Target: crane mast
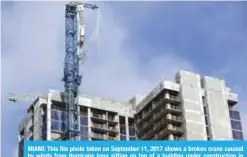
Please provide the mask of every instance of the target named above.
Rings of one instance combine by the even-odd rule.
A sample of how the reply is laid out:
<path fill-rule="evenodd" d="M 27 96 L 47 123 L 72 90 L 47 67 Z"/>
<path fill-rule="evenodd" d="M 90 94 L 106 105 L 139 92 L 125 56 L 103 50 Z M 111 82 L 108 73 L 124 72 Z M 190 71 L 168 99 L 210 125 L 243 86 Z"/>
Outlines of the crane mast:
<path fill-rule="evenodd" d="M 65 36 L 66 34 L 65 43 L 66 44 L 65 49 L 64 72 L 64 76 L 63 78 L 65 90 L 64 93 L 64 101 L 66 105 L 66 110 L 67 116 L 65 128 L 65 133 L 62 140 L 78 140 L 80 133 L 80 127 L 79 129 L 80 120 L 79 116 L 80 112 L 80 108 L 78 102 L 78 97 L 79 87 L 81 83 L 82 76 L 79 73 L 79 63 L 83 58 L 84 54 L 83 53 L 83 49 L 85 37 L 85 26 L 83 18 L 83 12 L 86 7 L 93 10 L 98 8 L 96 5 L 80 3 L 81 2 L 71 2 L 66 4 L 65 17 Z"/>

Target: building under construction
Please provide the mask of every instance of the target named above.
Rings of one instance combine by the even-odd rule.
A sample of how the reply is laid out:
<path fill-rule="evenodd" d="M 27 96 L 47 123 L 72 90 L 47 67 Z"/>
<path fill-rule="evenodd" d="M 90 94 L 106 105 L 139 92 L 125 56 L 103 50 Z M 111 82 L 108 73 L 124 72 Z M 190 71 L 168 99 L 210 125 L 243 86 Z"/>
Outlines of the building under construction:
<path fill-rule="evenodd" d="M 84 96 L 80 96 L 78 101 L 80 106 L 80 129 L 82 132 L 78 140 L 173 140 L 243 140 L 243 135 L 239 112 L 235 109 L 238 101 L 238 95 L 231 92 L 230 88 L 225 86 L 225 81 L 219 79 L 206 76 L 202 78 L 197 74 L 185 71 L 180 71 L 176 76 L 174 81 L 163 81 L 152 91 L 146 97 L 135 97 L 125 103 L 113 101 L 105 100 L 101 98 Z M 60 92 L 56 91 L 50 91 L 46 96 L 41 96 L 34 102 L 30 106 L 27 111 L 27 115 L 20 125 L 19 130 L 19 144 L 20 152 L 22 155 L 22 146 L 24 140 L 59 140 L 63 134 L 66 125 L 65 106 Z"/>

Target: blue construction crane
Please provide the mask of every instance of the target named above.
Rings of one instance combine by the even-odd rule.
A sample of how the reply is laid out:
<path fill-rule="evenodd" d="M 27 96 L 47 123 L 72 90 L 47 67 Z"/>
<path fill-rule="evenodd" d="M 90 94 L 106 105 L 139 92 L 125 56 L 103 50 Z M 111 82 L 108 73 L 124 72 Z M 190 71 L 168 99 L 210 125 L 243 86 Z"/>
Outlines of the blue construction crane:
<path fill-rule="evenodd" d="M 84 55 L 83 48 L 85 40 L 85 26 L 83 18 L 83 12 L 85 8 L 88 8 L 94 10 L 99 8 L 95 5 L 82 3 L 80 2 L 70 2 L 66 5 L 65 16 L 65 20 L 66 48 L 66 52 L 64 64 L 64 76 L 63 78 L 65 90 L 64 93 L 64 101 L 66 104 L 67 118 L 65 129 L 65 133 L 62 140 L 78 140 L 80 137 L 80 127 L 79 129 L 80 120 L 79 116 L 80 112 L 80 108 L 78 102 L 78 92 L 82 77 L 79 73 L 79 64 L 82 59 Z"/>

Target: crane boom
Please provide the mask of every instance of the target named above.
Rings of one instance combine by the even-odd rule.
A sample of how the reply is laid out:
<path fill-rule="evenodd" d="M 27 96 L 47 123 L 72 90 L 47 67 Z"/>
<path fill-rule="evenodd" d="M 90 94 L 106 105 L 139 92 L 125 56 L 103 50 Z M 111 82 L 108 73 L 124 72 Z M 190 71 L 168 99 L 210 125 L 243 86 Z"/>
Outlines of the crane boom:
<path fill-rule="evenodd" d="M 34 101 L 39 97 L 35 95 L 20 95 L 12 93 L 9 93 L 8 98 L 8 99 L 10 102 L 14 102 L 14 103 L 18 101 L 23 101 L 21 100 L 33 102 Z"/>
<path fill-rule="evenodd" d="M 65 94 L 64 101 L 66 104 L 67 118 L 67 122 L 65 134 L 63 140 L 76 140 L 79 138 L 80 130 L 79 125 L 80 121 L 79 116 L 80 110 L 77 99 L 79 87 L 81 83 L 82 76 L 79 73 L 79 63 L 83 58 L 83 49 L 85 37 L 85 26 L 84 22 L 83 15 L 84 8 L 88 8 L 93 10 L 98 8 L 96 5 L 80 3 L 81 2 L 71 2 L 66 4 L 65 17 L 65 21 L 66 47 L 66 51 L 64 65 L 64 76 L 63 78 L 65 90 Z"/>

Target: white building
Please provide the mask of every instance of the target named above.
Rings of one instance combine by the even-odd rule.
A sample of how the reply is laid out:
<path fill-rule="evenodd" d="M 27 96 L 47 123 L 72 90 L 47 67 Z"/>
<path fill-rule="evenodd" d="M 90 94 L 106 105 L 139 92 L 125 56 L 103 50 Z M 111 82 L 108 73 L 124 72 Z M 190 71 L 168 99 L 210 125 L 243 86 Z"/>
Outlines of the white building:
<path fill-rule="evenodd" d="M 163 81 L 145 98 L 137 105 L 135 117 L 136 121 L 136 126 L 138 139 L 145 140 L 157 139 L 162 140 L 227 140 L 236 139 L 243 140 L 243 135 L 239 112 L 234 109 L 238 101 L 238 95 L 231 92 L 229 88 L 225 84 L 226 81 L 211 77 L 200 77 L 200 75 L 185 71 L 181 71 L 177 74 L 174 82 L 168 81 Z"/>
<path fill-rule="evenodd" d="M 106 100 L 101 98 L 84 96 L 79 96 L 80 112 L 80 128 L 85 134 L 81 136 L 81 140 L 136 140 L 136 135 L 139 140 L 224 140 L 243 140 L 243 135 L 239 112 L 235 108 L 238 101 L 238 95 L 231 92 L 231 91 L 225 84 L 226 81 L 211 77 L 201 77 L 197 74 L 185 71 L 180 71 L 176 76 L 174 82 L 170 81 L 163 81 L 145 97 L 135 97 L 128 102 L 124 103 Z M 26 118 L 21 123 L 19 129 L 19 152 L 21 157 L 23 153 L 23 140 L 54 140 L 59 139 L 64 130 L 64 117 L 65 105 L 62 101 L 61 93 L 57 91 L 50 91 L 46 96 L 41 96 L 34 102 L 29 107 Z"/>

